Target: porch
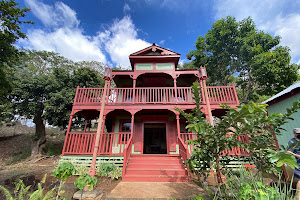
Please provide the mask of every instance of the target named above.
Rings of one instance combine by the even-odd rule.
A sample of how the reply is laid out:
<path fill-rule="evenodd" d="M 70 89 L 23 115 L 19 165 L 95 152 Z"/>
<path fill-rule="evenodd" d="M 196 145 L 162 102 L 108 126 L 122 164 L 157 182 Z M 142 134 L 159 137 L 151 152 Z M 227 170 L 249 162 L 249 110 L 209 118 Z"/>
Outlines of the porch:
<path fill-rule="evenodd" d="M 108 88 L 107 93 L 107 98 L 105 103 L 107 106 L 122 105 L 145 104 L 167 104 L 171 105 L 182 104 L 194 104 L 193 96 L 191 87 L 140 87 L 136 88 Z M 216 104 L 218 105 L 222 103 L 237 105 L 239 104 L 238 98 L 235 89 L 234 85 L 230 86 L 208 86 L 207 88 L 208 98 L 211 104 Z M 76 93 L 73 107 L 80 106 L 100 106 L 102 99 L 104 88 L 79 88 L 78 86 Z M 206 104 L 205 98 L 202 98 L 202 104 Z"/>
<path fill-rule="evenodd" d="M 93 154 L 94 144 L 95 144 L 96 132 L 88 133 L 70 132 L 66 137 L 64 149 L 62 154 L 67 156 L 71 155 L 78 156 L 90 156 Z M 116 133 L 103 133 L 100 138 L 100 143 L 97 156 L 124 156 L 124 151 L 130 142 L 130 146 L 132 147 L 131 136 L 130 132 L 120 132 Z M 179 146 L 179 151 L 184 151 L 185 148 L 188 149 L 188 153 L 192 153 L 194 146 L 187 144 L 187 140 L 195 140 L 197 137 L 195 133 L 180 133 L 180 139 L 184 142 L 181 149 Z M 228 153 L 229 156 L 247 156 L 250 154 L 244 149 L 236 147 L 230 150 L 223 151 L 225 156 Z M 237 140 L 244 142 L 249 142 L 246 136 L 240 136 Z M 130 154 L 136 154 L 130 147 L 131 151 L 127 152 Z M 177 155 L 180 153 L 178 151 Z M 176 139 L 179 140 L 179 138 Z"/>

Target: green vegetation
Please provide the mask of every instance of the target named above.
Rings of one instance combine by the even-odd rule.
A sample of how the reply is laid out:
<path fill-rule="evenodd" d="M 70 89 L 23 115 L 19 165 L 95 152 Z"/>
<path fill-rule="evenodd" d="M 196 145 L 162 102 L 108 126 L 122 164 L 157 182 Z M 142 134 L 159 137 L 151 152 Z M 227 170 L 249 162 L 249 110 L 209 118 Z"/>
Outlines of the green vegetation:
<path fill-rule="evenodd" d="M 13 115 L 19 115 L 32 119 L 36 126 L 35 137 L 31 155 L 34 156 L 43 152 L 46 140 L 44 119 L 48 124 L 59 127 L 63 130 L 67 126 L 77 86 L 94 87 L 102 87 L 104 82 L 99 72 L 103 67 L 102 63 L 94 62 L 81 62 L 75 63 L 63 57 L 56 53 L 43 51 L 35 51 L 25 50 L 20 67 L 14 70 L 14 76 L 12 81 L 15 86 L 14 90 L 10 93 L 10 98 L 14 112 Z M 98 70 L 87 67 L 89 64 L 98 66 Z"/>
<path fill-rule="evenodd" d="M 7 161 L 7 165 L 9 165 L 17 163 L 26 159 L 30 157 L 31 153 L 31 146 L 30 144 L 24 148 L 20 151 L 16 152 L 12 154 L 10 159 Z"/>
<path fill-rule="evenodd" d="M 15 67 L 19 59 L 21 52 L 13 45 L 21 38 L 26 38 L 26 34 L 22 32 L 21 25 L 28 23 L 34 23 L 30 21 L 23 21 L 22 18 L 25 17 L 25 13 L 29 11 L 29 8 L 20 8 L 19 4 L 14 0 L 6 1 L 8 0 L 0 0 L 0 19 L 1 23 L 0 40 L 0 96 L 0 104 L 5 103 L 4 95 L 8 94 L 8 92 L 12 87 L 11 83 L 8 77 L 8 72 L 9 74 L 10 69 Z M 0 110 L 1 111 L 5 110 Z"/>
<path fill-rule="evenodd" d="M 89 175 L 85 175 L 83 176 L 79 176 L 79 177 L 74 183 L 74 184 L 77 188 L 81 190 L 81 198 L 79 199 L 82 199 L 82 196 L 84 188 L 86 187 L 90 190 L 95 187 L 98 182 L 98 179 L 96 177 L 92 177 Z"/>
<path fill-rule="evenodd" d="M 118 179 L 123 176 L 122 175 L 123 169 L 120 167 L 119 167 L 112 163 L 100 163 L 97 167 L 97 175 L 100 176 L 104 176 L 104 177 L 108 175 L 109 178 L 111 178 L 111 180 Z M 112 169 L 107 169 L 110 168 Z M 108 172 L 106 171 L 109 170 Z M 108 164 L 110 165 L 107 165 Z"/>
<path fill-rule="evenodd" d="M 262 200 L 266 199 L 275 200 L 287 200 L 285 199 L 293 200 L 297 198 L 293 196 L 292 185 L 292 181 L 288 184 L 283 184 L 282 186 L 281 180 L 281 176 L 279 177 L 279 181 L 271 186 L 267 185 L 260 179 L 256 176 L 249 170 L 242 166 L 235 174 L 231 173 L 227 174 L 227 192 L 231 194 L 231 199 L 246 200 Z"/>
<path fill-rule="evenodd" d="M 60 179 L 60 184 L 57 191 L 57 195 L 56 199 L 58 199 L 58 196 L 64 192 L 65 191 L 61 191 L 61 188 L 64 183 L 65 183 L 66 179 L 72 176 L 76 173 L 76 171 L 72 163 L 68 162 L 63 162 L 62 164 L 61 162 L 53 172 L 53 174 L 52 174 L 55 178 Z"/>
<path fill-rule="evenodd" d="M 3 193 L 5 196 L 7 200 L 54 200 L 55 198 L 55 188 L 51 189 L 51 190 L 46 192 L 42 185 L 45 181 L 47 176 L 45 175 L 42 180 L 41 183 L 38 183 L 38 188 L 33 193 L 29 193 L 29 188 L 30 190 L 31 186 L 25 186 L 22 180 L 19 180 L 16 184 L 16 186 L 14 190 L 14 195 L 10 193 L 10 191 L 4 187 L 0 185 L 0 189 Z"/>
<path fill-rule="evenodd" d="M 106 192 L 106 198 L 104 199 L 107 199 L 108 189 L 108 181 L 109 173 L 111 173 L 115 171 L 116 169 L 115 165 L 114 165 L 110 163 L 103 163 L 100 168 L 101 176 L 105 176 L 107 177 Z"/>
<path fill-rule="evenodd" d="M 240 100 L 244 102 L 264 100 L 260 97 L 264 95 L 270 96 L 276 94 L 292 84 L 298 79 L 298 75 L 299 65 L 290 63 L 291 59 L 289 47 L 280 46 L 280 36 L 273 37 L 269 34 L 257 29 L 253 20 L 249 17 L 238 22 L 234 17 L 228 16 L 215 22 L 210 30 L 206 33 L 204 37 L 199 36 L 195 44 L 196 50 L 192 50 L 187 54 L 187 58 L 192 62 L 186 63 L 182 66 L 183 69 L 194 68 L 198 68 L 201 66 L 206 66 L 208 77 L 208 83 L 212 85 L 230 85 L 236 83 Z"/>
<path fill-rule="evenodd" d="M 280 126 L 284 124 L 290 116 L 300 108 L 300 100 L 294 103 L 291 109 L 287 109 L 286 114 L 275 114 L 267 115 L 265 104 L 257 104 L 253 103 L 245 105 L 237 106 L 237 110 L 226 105 L 222 105 L 223 108 L 228 110 L 225 116 L 223 116 L 222 120 L 214 126 L 208 123 L 206 118 L 203 117 L 200 105 L 200 95 L 199 94 L 201 90 L 197 83 L 192 86 L 196 106 L 191 113 L 187 113 L 177 108 L 175 109 L 187 119 L 188 123 L 187 127 L 189 131 L 197 133 L 197 140 L 189 140 L 188 143 L 195 146 L 191 155 L 188 160 L 190 168 L 204 172 L 214 166 L 216 170 L 218 182 L 222 190 L 225 200 L 227 197 L 226 186 L 223 182 L 221 168 L 226 169 L 226 164 L 228 163 L 227 156 L 223 156 L 225 150 L 237 147 L 243 148 L 252 153 L 249 157 L 254 163 L 258 170 L 262 173 L 278 173 L 278 168 L 282 168 L 282 165 L 286 164 L 296 168 L 297 164 L 294 156 L 285 152 L 276 152 L 274 136 L 275 133 L 276 135 L 280 134 Z M 239 141 L 238 137 L 244 137 L 246 134 L 250 143 Z"/>

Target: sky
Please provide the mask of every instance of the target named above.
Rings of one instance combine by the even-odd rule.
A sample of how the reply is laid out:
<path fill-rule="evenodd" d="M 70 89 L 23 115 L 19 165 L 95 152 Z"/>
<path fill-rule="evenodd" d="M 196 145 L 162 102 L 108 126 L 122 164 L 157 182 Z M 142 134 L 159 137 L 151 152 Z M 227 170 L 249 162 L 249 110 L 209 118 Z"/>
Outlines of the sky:
<path fill-rule="evenodd" d="M 186 55 L 189 51 L 195 49 L 194 45 L 199 35 L 204 36 L 211 27 L 214 22 L 229 15 L 234 16 L 239 21 L 251 15 L 258 29 L 262 30 L 274 36 L 279 35 L 281 39 L 281 45 L 289 46 L 291 50 L 292 62 L 300 64 L 300 0 L 210 0 L 137 0 L 64 0 L 60 1 L 48 0 L 16 0 L 23 7 L 28 7 L 32 10 L 27 13 L 25 19 L 35 21 L 33 25 L 29 24 L 21 25 L 28 38 L 20 41 L 16 45 L 20 47 L 38 50 L 54 51 L 74 61 L 91 60 L 99 61 L 110 67 L 120 66 L 127 69 L 130 65 L 128 56 L 132 53 L 152 45 L 153 43 L 181 54 L 180 63 L 188 62 Z"/>

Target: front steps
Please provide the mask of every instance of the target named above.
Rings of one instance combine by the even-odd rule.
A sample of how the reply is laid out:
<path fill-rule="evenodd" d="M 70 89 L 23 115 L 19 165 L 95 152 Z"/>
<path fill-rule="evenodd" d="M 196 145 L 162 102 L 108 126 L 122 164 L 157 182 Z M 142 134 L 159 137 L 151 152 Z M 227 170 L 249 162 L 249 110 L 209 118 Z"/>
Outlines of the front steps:
<path fill-rule="evenodd" d="M 147 155 L 131 155 L 126 171 L 125 175 L 122 179 L 122 181 L 129 182 L 188 182 L 188 178 L 187 173 L 183 164 L 180 156 L 166 155 L 149 154 Z"/>

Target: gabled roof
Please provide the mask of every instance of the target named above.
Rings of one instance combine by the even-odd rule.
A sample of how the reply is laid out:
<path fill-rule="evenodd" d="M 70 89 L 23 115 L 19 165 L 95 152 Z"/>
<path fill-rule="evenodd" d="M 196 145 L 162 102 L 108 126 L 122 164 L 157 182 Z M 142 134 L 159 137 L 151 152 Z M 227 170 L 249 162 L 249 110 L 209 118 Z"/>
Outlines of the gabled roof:
<path fill-rule="evenodd" d="M 153 43 L 154 44 L 146 48 L 131 54 L 130 53 L 130 57 L 133 56 L 149 56 L 154 55 L 152 56 L 157 56 L 162 55 L 160 56 L 175 55 L 179 56 L 181 55 L 177 53 L 172 51 L 156 45 L 157 44 Z"/>
<path fill-rule="evenodd" d="M 262 103 L 267 104 L 268 104 L 273 101 L 282 97 L 289 93 L 290 93 L 295 90 L 299 88 L 300 88 L 300 81 L 299 81 L 295 83 L 284 90 L 278 93 L 272 97 Z"/>
<path fill-rule="evenodd" d="M 150 62 L 154 60 L 158 61 L 156 60 L 171 62 L 175 62 L 175 66 L 176 68 L 180 58 L 180 54 L 177 53 L 167 49 L 161 47 L 156 45 L 157 44 L 153 43 L 154 44 L 146 48 L 136 52 L 129 55 L 130 62 L 132 67 L 132 71 L 134 68 L 134 62 Z"/>

